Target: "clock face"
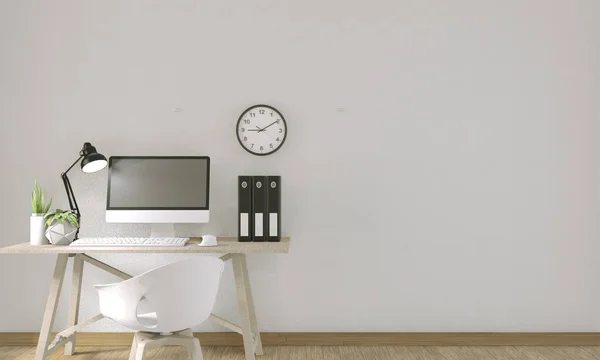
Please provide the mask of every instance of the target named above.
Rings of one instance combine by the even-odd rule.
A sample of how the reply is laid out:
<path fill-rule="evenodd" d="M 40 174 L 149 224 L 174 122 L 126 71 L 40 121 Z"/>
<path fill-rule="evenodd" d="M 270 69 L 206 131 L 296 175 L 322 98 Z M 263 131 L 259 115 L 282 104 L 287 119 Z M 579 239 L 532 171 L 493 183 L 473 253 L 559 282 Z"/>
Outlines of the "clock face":
<path fill-rule="evenodd" d="M 283 144 L 287 135 L 287 125 L 284 118 L 280 112 L 271 106 L 265 105 L 255 105 L 244 111 L 238 119 L 236 131 L 238 140 L 243 148 L 252 154 L 262 156 L 271 154 L 278 150 Z"/>

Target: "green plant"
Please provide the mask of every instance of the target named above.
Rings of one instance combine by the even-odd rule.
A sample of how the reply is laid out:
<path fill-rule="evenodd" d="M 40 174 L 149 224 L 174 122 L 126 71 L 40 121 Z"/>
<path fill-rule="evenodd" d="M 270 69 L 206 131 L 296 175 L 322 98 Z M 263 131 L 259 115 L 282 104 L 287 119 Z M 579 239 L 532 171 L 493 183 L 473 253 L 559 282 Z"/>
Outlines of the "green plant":
<path fill-rule="evenodd" d="M 45 203 L 45 200 L 43 188 L 40 185 L 39 187 L 36 179 L 34 185 L 34 189 L 32 195 L 31 203 L 32 207 L 32 212 L 35 214 L 46 214 L 50 208 L 52 201 L 52 197 L 48 203 Z"/>
<path fill-rule="evenodd" d="M 79 226 L 78 221 L 77 215 L 73 211 L 69 210 L 70 211 L 65 211 L 60 209 L 56 209 L 55 212 L 46 214 L 44 217 L 47 219 L 46 222 L 47 225 L 51 225 L 55 221 L 56 221 L 62 224 L 66 221 L 73 226 L 77 228 Z"/>

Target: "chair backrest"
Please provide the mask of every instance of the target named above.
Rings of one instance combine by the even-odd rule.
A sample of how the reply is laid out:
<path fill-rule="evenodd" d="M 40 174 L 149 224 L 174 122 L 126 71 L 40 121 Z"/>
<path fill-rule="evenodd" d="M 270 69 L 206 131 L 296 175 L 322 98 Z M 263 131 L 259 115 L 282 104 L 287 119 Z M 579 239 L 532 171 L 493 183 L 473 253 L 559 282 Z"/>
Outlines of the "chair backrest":
<path fill-rule="evenodd" d="M 215 302 L 224 265 L 223 261 L 217 258 L 205 256 L 200 256 L 193 258 L 162 266 L 125 281 L 115 284 L 95 286 L 99 290 L 100 310 L 106 316 L 125 326 L 138 330 L 156 332 L 171 332 L 190 328 L 203 322 L 209 317 Z M 149 312 L 155 313 L 156 321 L 155 325 L 144 324 L 138 316 L 138 308 L 142 302 Z"/>

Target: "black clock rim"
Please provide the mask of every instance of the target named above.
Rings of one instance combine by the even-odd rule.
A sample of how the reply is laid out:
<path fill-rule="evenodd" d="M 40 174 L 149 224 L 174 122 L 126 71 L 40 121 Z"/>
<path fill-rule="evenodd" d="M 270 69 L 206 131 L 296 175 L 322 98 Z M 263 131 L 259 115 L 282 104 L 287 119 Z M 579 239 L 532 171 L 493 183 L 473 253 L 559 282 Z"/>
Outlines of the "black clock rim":
<path fill-rule="evenodd" d="M 284 144 L 287 137 L 288 129 L 287 123 L 284 117 L 281 112 L 272 106 L 263 104 L 258 104 L 260 105 L 255 105 L 251 106 L 242 112 L 240 116 L 237 121 L 235 130 L 237 139 L 240 145 L 244 150 L 253 155 L 260 156 L 265 156 L 273 154 L 279 150 Z M 274 150 L 270 152 L 266 153 L 256 153 L 251 151 L 244 146 L 240 138 L 240 134 L 237 130 L 244 114 L 250 110 L 259 107 L 265 107 L 273 110 L 279 114 L 284 123 L 285 127 L 285 133 L 280 145 Z"/>

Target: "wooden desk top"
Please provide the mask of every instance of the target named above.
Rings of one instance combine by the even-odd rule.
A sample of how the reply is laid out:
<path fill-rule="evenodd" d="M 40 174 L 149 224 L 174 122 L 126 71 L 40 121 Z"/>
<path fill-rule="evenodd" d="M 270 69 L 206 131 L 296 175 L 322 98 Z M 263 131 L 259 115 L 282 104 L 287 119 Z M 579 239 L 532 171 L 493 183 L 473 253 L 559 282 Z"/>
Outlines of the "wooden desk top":
<path fill-rule="evenodd" d="M 69 254 L 84 253 L 88 254 L 115 253 L 244 253 L 248 254 L 253 253 L 289 253 L 290 237 L 282 237 L 281 242 L 238 242 L 236 237 L 221 237 L 217 238 L 218 246 L 208 247 L 197 246 L 202 239 L 192 237 L 184 247 L 146 247 L 142 246 L 126 247 L 122 246 L 118 247 L 108 247 L 60 246 L 48 245 L 34 246 L 27 242 L 6 247 L 0 249 L 0 254 Z"/>

